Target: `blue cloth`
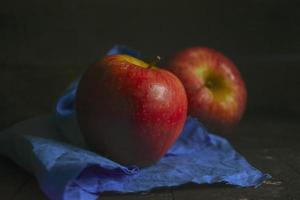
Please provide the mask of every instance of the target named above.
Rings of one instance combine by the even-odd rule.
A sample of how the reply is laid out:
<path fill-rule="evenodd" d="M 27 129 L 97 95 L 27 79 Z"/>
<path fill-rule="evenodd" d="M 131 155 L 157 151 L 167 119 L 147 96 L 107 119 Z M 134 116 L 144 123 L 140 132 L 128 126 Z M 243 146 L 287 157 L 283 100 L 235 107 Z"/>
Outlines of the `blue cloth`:
<path fill-rule="evenodd" d="M 36 177 L 42 189 L 51 200 L 95 200 L 102 191 L 113 191 L 122 193 L 148 191 L 154 188 L 175 186 L 190 182 L 199 184 L 206 183 L 210 184 L 222 182 L 243 187 L 258 186 L 271 176 L 261 172 L 250 165 L 240 154 L 235 151 L 228 141 L 221 137 L 207 132 L 200 122 L 193 118 L 189 117 L 186 122 L 181 136 L 160 161 L 149 167 L 141 169 L 134 166 L 123 166 L 102 156 L 87 150 L 76 123 L 74 108 L 74 98 L 78 83 L 74 82 L 57 103 L 54 116 L 44 116 L 20 123 L 0 133 L 0 153 L 11 158 L 21 166 L 33 173 Z M 110 52 L 118 53 L 131 52 L 130 50 L 116 46 Z"/>

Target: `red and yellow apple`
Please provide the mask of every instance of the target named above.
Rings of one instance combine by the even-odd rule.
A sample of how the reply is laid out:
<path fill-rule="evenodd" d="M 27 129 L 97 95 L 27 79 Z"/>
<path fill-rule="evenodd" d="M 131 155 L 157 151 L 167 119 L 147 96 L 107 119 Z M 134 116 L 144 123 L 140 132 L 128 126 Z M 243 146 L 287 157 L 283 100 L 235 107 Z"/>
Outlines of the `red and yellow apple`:
<path fill-rule="evenodd" d="M 77 117 L 81 131 L 88 145 L 97 152 L 102 154 L 115 161 L 128 165 L 133 165 L 146 166 L 152 164 L 160 159 L 181 133 L 187 114 L 187 99 L 184 87 L 179 79 L 169 71 L 155 67 L 129 55 L 114 55 L 105 57 L 95 64 L 89 67 L 81 79 L 78 88 L 76 96 L 76 105 Z"/>
<path fill-rule="evenodd" d="M 213 131 L 228 132 L 240 120 L 244 112 L 246 105 L 247 93 L 244 82 L 235 64 L 221 53 L 213 49 L 202 47 L 193 47 L 178 52 L 169 59 L 167 66 L 182 82 L 186 90 L 188 101 L 188 113 L 192 116 L 196 117 L 206 126 Z"/>

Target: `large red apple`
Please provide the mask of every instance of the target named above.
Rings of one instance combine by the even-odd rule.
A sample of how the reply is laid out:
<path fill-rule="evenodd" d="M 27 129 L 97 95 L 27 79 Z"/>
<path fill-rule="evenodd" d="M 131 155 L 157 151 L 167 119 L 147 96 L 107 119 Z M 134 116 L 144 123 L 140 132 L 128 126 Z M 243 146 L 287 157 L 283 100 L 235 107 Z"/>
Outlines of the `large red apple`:
<path fill-rule="evenodd" d="M 183 86 L 179 79 L 170 72 L 153 66 L 133 57 L 126 55 L 114 55 L 107 56 L 89 68 L 83 76 L 79 84 L 78 91 L 76 97 L 76 106 L 77 116 L 80 128 L 87 143 L 97 152 L 123 164 L 132 165 L 146 166 L 158 161 L 175 141 L 181 132 L 187 115 L 187 97 Z"/>
<path fill-rule="evenodd" d="M 218 51 L 208 48 L 195 47 L 193 48 L 189 48 L 176 53 L 168 62 L 169 69 L 181 80 L 186 90 L 188 99 L 188 110 L 189 114 L 197 118 L 209 128 L 215 131 L 228 132 L 241 118 L 244 112 L 246 104 L 247 94 L 244 82 L 237 68 L 231 60 Z"/>

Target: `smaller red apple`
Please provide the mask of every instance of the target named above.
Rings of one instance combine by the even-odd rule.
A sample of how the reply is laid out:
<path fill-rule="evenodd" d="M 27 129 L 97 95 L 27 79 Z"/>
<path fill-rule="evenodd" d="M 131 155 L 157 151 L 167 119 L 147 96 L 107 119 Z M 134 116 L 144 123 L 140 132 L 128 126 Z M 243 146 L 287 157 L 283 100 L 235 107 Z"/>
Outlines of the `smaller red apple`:
<path fill-rule="evenodd" d="M 226 57 L 221 53 L 213 49 L 201 47 L 196 47 L 183 50 L 175 54 L 168 62 L 169 69 L 181 80 L 186 90 L 188 99 L 188 110 L 189 114 L 197 118 L 209 128 L 215 131 L 228 132 L 241 118 L 244 112 L 246 104 L 247 94 L 244 82 L 237 68 L 230 59 Z"/>

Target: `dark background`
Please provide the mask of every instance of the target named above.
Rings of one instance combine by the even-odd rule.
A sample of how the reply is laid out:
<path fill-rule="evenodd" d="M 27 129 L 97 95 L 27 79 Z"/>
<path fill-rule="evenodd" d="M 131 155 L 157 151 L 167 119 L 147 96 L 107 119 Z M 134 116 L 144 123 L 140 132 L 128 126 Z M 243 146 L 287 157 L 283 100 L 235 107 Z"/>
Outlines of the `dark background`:
<path fill-rule="evenodd" d="M 76 0 L 0 0 L 0 130 L 16 122 L 39 114 L 51 112 L 56 99 L 63 91 L 70 81 L 77 77 L 86 67 L 99 59 L 113 44 L 124 44 L 139 50 L 148 57 L 158 55 L 165 57 L 182 48 L 194 46 L 208 46 L 221 51 L 236 63 L 246 82 L 249 94 L 247 111 L 237 134 L 231 136 L 230 140 L 252 163 L 270 173 L 278 179 L 293 183 L 292 179 L 299 176 L 299 154 L 292 154 L 298 151 L 299 134 L 300 94 L 300 1 L 252 0 L 248 1 L 236 0 L 231 1 L 203 0 L 175 0 L 171 1 L 153 0 L 149 1 L 95 0 L 82 1 Z M 254 199 L 274 199 L 278 195 L 284 199 L 296 197 L 296 193 L 291 192 L 296 184 L 285 184 L 283 188 L 290 188 L 284 193 L 281 186 L 268 188 L 262 187 L 257 194 L 251 190 L 245 190 L 250 196 L 257 195 Z M 31 180 L 31 184 L 17 188 L 27 191 L 27 195 L 34 194 L 37 189 L 36 182 Z M 6 176 L 5 180 L 13 185 L 20 180 L 16 177 L 27 177 L 15 167 L 18 175 Z M 190 190 L 177 193 L 184 199 L 190 199 L 198 194 Z M 219 194 L 233 195 L 236 190 L 218 189 Z M 210 189 L 204 188 L 204 196 L 215 195 Z M 12 168 L 13 164 L 3 164 L 7 166 Z M 264 154 L 268 157 L 258 157 Z M 174 191 L 171 196 L 174 200 Z M 274 159 L 269 159 L 271 154 Z"/>
<path fill-rule="evenodd" d="M 50 112 L 56 98 L 66 86 L 68 82 L 77 76 L 84 68 L 97 60 L 114 44 L 125 44 L 136 49 L 149 56 L 159 55 L 163 57 L 183 48 L 197 45 L 211 47 L 223 52 L 237 64 L 246 82 L 249 93 L 248 114 L 259 113 L 282 116 L 298 116 L 300 109 L 299 105 L 300 41 L 300 1 L 253 0 L 249 1 L 218 1 L 214 0 L 174 1 L 153 0 L 149 1 L 93 0 L 86 1 L 72 0 L 28 0 L 24 1 L 16 0 L 0 0 L 0 105 L 1 115 L 8 117 L 1 123 L 1 127 L 9 125 L 12 120 L 17 120 L 45 112 Z"/>

